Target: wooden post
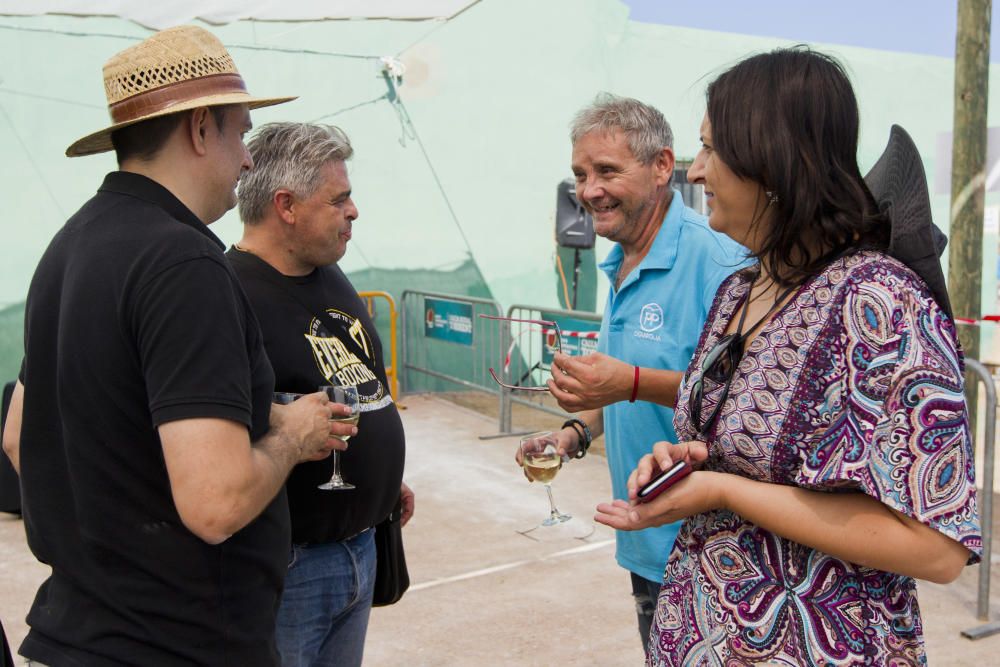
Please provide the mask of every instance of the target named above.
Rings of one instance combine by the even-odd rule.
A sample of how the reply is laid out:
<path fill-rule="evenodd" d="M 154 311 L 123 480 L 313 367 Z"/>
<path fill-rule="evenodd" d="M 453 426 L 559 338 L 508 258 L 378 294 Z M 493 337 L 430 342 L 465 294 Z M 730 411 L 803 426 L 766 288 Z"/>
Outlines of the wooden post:
<path fill-rule="evenodd" d="M 982 254 L 987 144 L 987 114 L 990 44 L 991 0 L 959 0 L 955 60 L 954 124 L 953 136 L 948 288 L 955 316 L 976 319 L 981 318 Z M 960 340 L 968 357 L 980 359 L 979 327 L 959 326 Z M 967 376 L 970 426 L 975 436 L 978 391 L 976 378 Z"/>

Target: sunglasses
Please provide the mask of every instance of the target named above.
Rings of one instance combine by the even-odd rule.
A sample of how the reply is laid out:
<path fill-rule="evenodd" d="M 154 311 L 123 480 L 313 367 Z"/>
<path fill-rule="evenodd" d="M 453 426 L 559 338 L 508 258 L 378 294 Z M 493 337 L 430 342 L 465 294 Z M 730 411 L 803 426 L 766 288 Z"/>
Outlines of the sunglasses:
<path fill-rule="evenodd" d="M 553 321 L 504 317 L 479 314 L 479 318 L 507 322 L 511 327 L 511 342 L 504 357 L 503 372 L 505 377 L 509 377 L 513 358 L 520 357 L 519 349 L 520 343 L 524 336 L 542 334 L 545 347 L 554 353 L 562 351 L 561 344 L 562 334 L 558 324 Z M 497 384 L 506 389 L 523 391 L 542 392 L 548 391 L 548 387 L 544 384 L 540 385 L 523 385 L 537 370 L 548 370 L 542 366 L 542 362 L 538 361 L 528 367 L 514 383 L 505 382 L 497 373 L 493 367 L 489 367 L 489 373 Z"/>
<path fill-rule="evenodd" d="M 744 352 L 744 335 L 732 333 L 721 338 L 716 345 L 705 357 L 702 364 L 700 377 L 695 381 L 689 396 L 689 409 L 693 423 L 699 435 L 704 436 L 717 419 L 728 396 L 733 377 Z M 709 414 L 703 420 L 702 411 L 706 380 L 723 387 L 717 402 Z"/>
<path fill-rule="evenodd" d="M 735 372 L 744 354 L 746 341 L 784 302 L 798 287 L 797 283 L 788 287 L 779 294 L 769 309 L 747 332 L 743 334 L 743 327 L 749 306 L 749 293 L 747 294 L 738 323 L 736 332 L 724 335 L 702 361 L 701 374 L 692 387 L 688 405 L 691 418 L 699 436 L 705 437 L 718 417 L 728 397 Z M 706 380 L 723 387 L 718 400 L 710 413 L 703 418 L 702 411 Z"/>

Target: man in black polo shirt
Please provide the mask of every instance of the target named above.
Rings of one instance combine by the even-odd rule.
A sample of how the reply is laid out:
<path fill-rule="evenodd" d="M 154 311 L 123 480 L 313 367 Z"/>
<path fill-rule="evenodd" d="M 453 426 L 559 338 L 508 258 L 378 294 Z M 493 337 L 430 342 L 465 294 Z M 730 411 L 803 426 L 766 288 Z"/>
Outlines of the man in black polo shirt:
<path fill-rule="evenodd" d="M 405 447 L 402 424 L 389 390 L 379 337 L 363 303 L 337 263 L 344 254 L 358 212 L 353 202 L 345 162 L 354 152 L 347 137 L 336 127 L 293 123 L 263 125 L 248 144 L 256 168 L 239 183 L 239 209 L 245 228 L 241 241 L 227 253 L 260 321 L 268 355 L 275 370 L 277 389 L 287 392 L 309 392 L 321 385 L 356 385 L 361 405 L 358 432 L 341 456 L 341 473 L 353 490 L 322 490 L 317 487 L 331 478 L 331 461 L 302 463 L 294 469 L 287 483 L 292 526 L 292 542 L 288 574 L 278 616 L 277 640 L 283 666 L 360 665 L 372 599 L 375 559 L 372 527 L 386 517 L 402 497 L 404 524 L 413 512 L 413 494 L 402 481 Z"/>
<path fill-rule="evenodd" d="M 25 319 L 25 357 L 12 408 L 20 427 L 5 435 L 4 444 L 22 475 L 24 519 L 30 548 L 53 572 L 40 588 L 27 618 L 30 631 L 19 652 L 30 660 L 52 665 L 273 665 L 278 661 L 272 631 L 286 564 L 289 528 L 283 482 L 295 463 L 327 456 L 346 427 L 329 423 L 330 415 L 347 413 L 317 392 L 286 408 L 270 408 L 274 378 L 254 315 L 209 225 L 234 205 L 237 180 L 252 164 L 242 137 L 250 129 L 249 109 L 290 99 L 250 97 L 223 44 L 199 27 L 166 30 L 114 56 L 103 68 L 113 126 L 75 142 L 66 152 L 71 157 L 115 149 L 121 170 L 108 175 L 100 189 L 59 231 L 42 257 L 29 288 Z"/>

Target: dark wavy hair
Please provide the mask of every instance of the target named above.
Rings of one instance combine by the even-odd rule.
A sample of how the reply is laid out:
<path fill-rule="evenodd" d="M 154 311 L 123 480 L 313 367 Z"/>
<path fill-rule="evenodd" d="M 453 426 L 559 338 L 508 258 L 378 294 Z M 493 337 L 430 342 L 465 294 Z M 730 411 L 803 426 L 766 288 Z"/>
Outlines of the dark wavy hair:
<path fill-rule="evenodd" d="M 855 94 L 842 65 L 830 56 L 799 46 L 753 56 L 736 64 L 710 84 L 707 91 L 707 110 L 715 153 L 738 177 L 755 182 L 778 198 L 771 205 L 773 223 L 755 256 L 766 264 L 773 279 L 782 286 L 793 285 L 821 271 L 831 256 L 853 247 L 887 248 L 889 228 L 862 176 L 857 163 L 859 115 Z"/>

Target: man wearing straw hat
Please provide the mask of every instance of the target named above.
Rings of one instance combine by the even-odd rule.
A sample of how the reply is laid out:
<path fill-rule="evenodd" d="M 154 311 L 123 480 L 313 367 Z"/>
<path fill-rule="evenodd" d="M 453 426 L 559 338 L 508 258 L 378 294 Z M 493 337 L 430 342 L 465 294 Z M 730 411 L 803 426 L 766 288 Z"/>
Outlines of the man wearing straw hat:
<path fill-rule="evenodd" d="M 216 238 L 206 227 L 234 206 L 236 181 L 253 165 L 242 138 L 250 128 L 249 110 L 293 99 L 251 97 L 223 44 L 205 30 L 188 26 L 163 31 L 113 57 L 103 68 L 112 126 L 71 144 L 68 157 L 116 150 L 120 171 L 109 174 L 98 191 L 58 232 L 40 261 L 29 288 L 25 318 L 25 356 L 12 409 L 21 425 L 3 443 L 22 475 L 25 528 L 32 552 L 53 571 L 40 588 L 27 618 L 30 631 L 19 652 L 32 661 L 54 665 L 276 665 L 275 615 L 287 562 L 289 527 L 283 481 L 296 463 L 325 457 L 337 441 L 330 435 L 352 435 L 356 429 L 328 420 L 348 412 L 316 392 L 290 406 L 270 408 L 274 377 L 256 320 Z"/>

